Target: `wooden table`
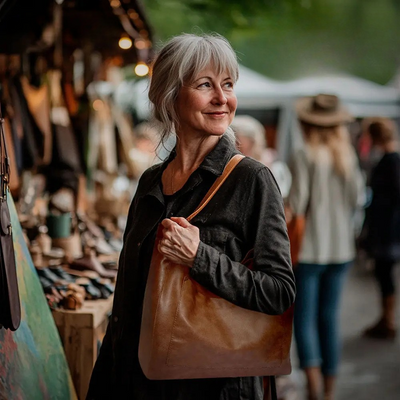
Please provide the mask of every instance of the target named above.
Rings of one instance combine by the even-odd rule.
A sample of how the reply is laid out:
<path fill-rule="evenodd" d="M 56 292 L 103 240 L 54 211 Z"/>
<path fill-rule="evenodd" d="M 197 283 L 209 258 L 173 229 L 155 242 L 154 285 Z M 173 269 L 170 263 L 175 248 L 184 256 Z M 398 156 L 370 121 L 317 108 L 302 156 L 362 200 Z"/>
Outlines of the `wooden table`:
<path fill-rule="evenodd" d="M 79 310 L 74 311 L 61 309 L 52 311 L 53 316 L 61 338 L 64 348 L 72 379 L 79 399 L 84 400 L 87 394 L 91 373 L 98 354 L 98 347 L 104 336 L 107 326 L 110 313 L 112 308 L 113 296 L 105 300 L 85 300 L 83 307 Z"/>

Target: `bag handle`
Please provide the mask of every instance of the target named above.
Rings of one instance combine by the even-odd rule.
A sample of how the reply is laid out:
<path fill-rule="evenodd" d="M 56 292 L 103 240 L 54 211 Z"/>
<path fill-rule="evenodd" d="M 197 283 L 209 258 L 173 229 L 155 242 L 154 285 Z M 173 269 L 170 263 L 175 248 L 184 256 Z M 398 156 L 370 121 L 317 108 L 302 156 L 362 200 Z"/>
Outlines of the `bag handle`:
<path fill-rule="evenodd" d="M 3 124 L 4 122 L 1 111 L 1 104 L 0 107 L 0 149 L 1 153 L 0 158 L 0 177 L 1 181 L 0 194 L 0 200 L 6 200 L 7 196 L 7 191 L 9 182 L 10 174 L 10 168 L 9 159 L 7 151 L 7 147 L 5 137 L 4 128 Z"/>
<path fill-rule="evenodd" d="M 222 175 L 218 177 L 205 196 L 197 208 L 187 219 L 187 222 L 191 220 L 206 206 L 222 185 L 239 162 L 245 157 L 241 154 L 236 154 L 238 155 L 233 156 L 227 164 L 224 169 Z"/>

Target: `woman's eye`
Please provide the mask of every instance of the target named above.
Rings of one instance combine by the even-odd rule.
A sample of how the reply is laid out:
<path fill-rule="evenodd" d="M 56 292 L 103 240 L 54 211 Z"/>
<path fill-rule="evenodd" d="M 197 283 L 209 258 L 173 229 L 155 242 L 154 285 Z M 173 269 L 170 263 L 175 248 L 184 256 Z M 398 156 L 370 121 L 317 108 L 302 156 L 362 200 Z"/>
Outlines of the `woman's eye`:
<path fill-rule="evenodd" d="M 199 87 L 204 87 L 208 88 L 212 86 L 211 85 L 210 82 L 205 82 L 201 84 L 200 83 Z"/>
<path fill-rule="evenodd" d="M 224 85 L 226 88 L 233 89 L 234 85 L 233 82 L 226 82 Z"/>

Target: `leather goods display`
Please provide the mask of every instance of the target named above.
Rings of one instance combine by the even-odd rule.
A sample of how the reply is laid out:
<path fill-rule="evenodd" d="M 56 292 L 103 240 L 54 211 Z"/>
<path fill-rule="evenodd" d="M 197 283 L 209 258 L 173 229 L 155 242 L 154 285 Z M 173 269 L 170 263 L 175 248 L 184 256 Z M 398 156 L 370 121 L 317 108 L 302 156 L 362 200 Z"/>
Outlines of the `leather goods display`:
<path fill-rule="evenodd" d="M 22 129 L 21 145 L 23 169 L 31 169 L 36 167 L 41 164 L 43 145 L 43 136 L 31 114 L 25 97 L 23 91 L 21 83 L 18 75 L 15 75 L 10 82 L 10 91 L 13 101 L 13 105 L 18 111 L 15 117 L 19 118 Z"/>
<path fill-rule="evenodd" d="M 290 350 L 292 331 L 293 306 L 282 315 L 274 316 L 242 308 L 223 299 L 204 288 L 189 276 L 189 268 L 166 260 L 158 251 L 158 242 L 161 236 L 161 229 L 159 228 L 151 262 L 144 300 L 139 349 L 139 361 L 146 378 L 156 380 L 224 377 L 267 376 L 279 374 L 289 374 L 291 370 L 290 357 Z M 194 213 L 188 217 L 188 222 L 205 207 L 243 156 L 238 155 L 233 157 L 226 167 L 223 174 L 218 178 Z M 251 250 L 242 263 L 252 268 Z"/>
<path fill-rule="evenodd" d="M 15 330 L 19 327 L 21 318 L 21 312 L 16 269 L 15 257 L 13 245 L 12 231 L 10 214 L 7 203 L 9 176 L 9 159 L 7 153 L 3 124 L 3 120 L 0 113 L 0 141 L 1 139 L 0 180 L 0 236 L 0 326 L 11 330 Z"/>
<path fill-rule="evenodd" d="M 43 152 L 41 160 L 41 164 L 47 165 L 51 162 L 52 154 L 52 137 L 53 137 L 50 119 L 50 102 L 48 85 L 45 84 L 38 88 L 31 86 L 28 79 L 25 75 L 20 77 L 22 90 L 25 97 L 28 108 L 38 128 L 43 136 Z"/>
<path fill-rule="evenodd" d="M 20 184 L 17 166 L 15 154 L 15 150 L 14 146 L 13 135 L 11 125 L 9 119 L 5 118 L 3 127 L 5 131 L 5 136 L 8 154 L 10 160 L 10 164 L 9 189 L 12 194 L 18 194 Z"/>
<path fill-rule="evenodd" d="M 292 264 L 294 266 L 296 266 L 298 262 L 302 244 L 304 234 L 305 226 L 305 216 L 293 216 L 293 218 L 287 223 L 287 227 L 290 244 L 290 249 Z"/>

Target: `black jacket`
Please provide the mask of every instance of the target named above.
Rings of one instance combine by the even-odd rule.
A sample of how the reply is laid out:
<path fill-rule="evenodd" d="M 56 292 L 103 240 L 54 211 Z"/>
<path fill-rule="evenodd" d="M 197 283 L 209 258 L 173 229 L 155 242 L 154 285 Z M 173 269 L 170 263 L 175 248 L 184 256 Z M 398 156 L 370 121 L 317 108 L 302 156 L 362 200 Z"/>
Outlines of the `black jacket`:
<path fill-rule="evenodd" d="M 143 174 L 129 212 L 127 225 L 124 236 L 124 247 L 121 254 L 112 315 L 102 347 L 92 375 L 88 399 L 177 400 L 261 400 L 263 396 L 262 378 L 234 378 L 167 381 L 148 381 L 143 374 L 138 361 L 138 347 L 143 297 L 157 227 L 162 219 L 173 215 L 187 217 L 193 212 L 217 177 L 221 175 L 226 164 L 237 151 L 228 138 L 223 137 L 180 191 L 171 197 L 166 205 L 162 191 L 161 178 L 163 171 L 174 156 L 174 151 L 167 161 L 151 168 Z M 241 307 L 270 314 L 281 314 L 294 302 L 295 286 L 291 266 L 288 240 L 282 200 L 278 187 L 269 169 L 252 159 L 246 157 L 239 164 L 208 205 L 191 222 L 200 228 L 200 244 L 194 264 L 190 272 L 192 278 L 211 291 Z M 250 270 L 240 263 L 250 248 L 254 248 L 254 271 Z"/>
<path fill-rule="evenodd" d="M 370 184 L 373 194 L 372 201 L 366 213 L 366 220 L 365 224 L 367 233 L 367 238 L 365 248 L 373 258 L 381 258 L 393 260 L 400 260 L 400 155 L 394 152 L 385 154 L 372 171 Z"/>

